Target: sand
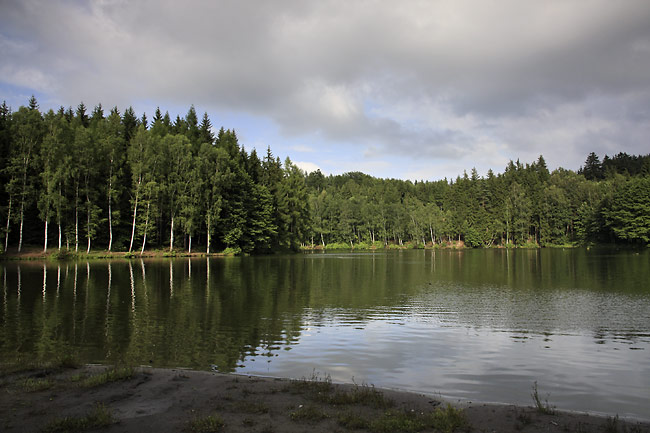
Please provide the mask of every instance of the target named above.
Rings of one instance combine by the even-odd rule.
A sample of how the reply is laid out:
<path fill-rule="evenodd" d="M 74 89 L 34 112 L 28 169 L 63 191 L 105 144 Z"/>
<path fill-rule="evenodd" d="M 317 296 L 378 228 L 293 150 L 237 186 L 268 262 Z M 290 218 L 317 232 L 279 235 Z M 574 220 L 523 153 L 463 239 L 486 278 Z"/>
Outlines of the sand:
<path fill-rule="evenodd" d="M 0 379 L 0 431 L 9 433 L 20 432 L 63 431 L 62 419 L 80 418 L 92 412 L 100 405 L 113 417 L 108 426 L 69 431 L 150 432 L 213 431 L 200 429 L 198 422 L 213 418 L 215 431 L 234 432 L 311 432 L 432 431 L 512 432 L 650 432 L 650 424 L 555 410 L 553 414 L 543 414 L 533 407 L 463 403 L 448 408 L 448 403 L 432 396 L 376 388 L 363 384 L 336 385 L 321 377 L 298 380 L 267 378 L 178 369 L 135 368 L 129 378 L 93 386 L 84 382 L 89 377 L 103 373 L 109 366 L 84 366 L 79 368 L 39 369 L 3 375 Z M 437 430 L 430 425 L 418 428 L 417 420 L 430 419 L 438 410 L 442 419 L 451 419 L 449 415 L 461 413 L 464 422 Z"/>

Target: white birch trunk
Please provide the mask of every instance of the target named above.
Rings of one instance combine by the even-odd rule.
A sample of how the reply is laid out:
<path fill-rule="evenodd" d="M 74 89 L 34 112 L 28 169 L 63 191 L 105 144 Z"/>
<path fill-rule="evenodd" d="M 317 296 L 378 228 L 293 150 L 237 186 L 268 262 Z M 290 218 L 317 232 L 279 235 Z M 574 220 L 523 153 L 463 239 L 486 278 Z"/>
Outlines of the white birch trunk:
<path fill-rule="evenodd" d="M 45 253 L 47 251 L 48 239 L 48 225 L 47 216 L 46 218 L 44 230 L 44 248 L 43 252 Z"/>
<path fill-rule="evenodd" d="M 173 249 L 174 241 L 174 218 L 173 215 L 171 219 L 170 238 L 170 253 Z"/>
<path fill-rule="evenodd" d="M 6 252 L 8 247 L 8 243 L 10 224 L 11 217 L 12 203 L 12 198 L 13 198 L 10 194 L 9 202 L 7 218 L 6 230 L 5 241 L 4 251 Z"/>
<path fill-rule="evenodd" d="M 19 239 L 18 252 L 20 252 L 22 248 L 23 229 L 24 221 L 24 198 L 21 202 L 20 215 L 20 220 Z"/>
<path fill-rule="evenodd" d="M 91 205 L 88 194 L 88 183 L 86 180 L 86 194 L 87 216 L 87 254 L 90 254 L 91 242 L 90 226 L 91 220 Z"/>
<path fill-rule="evenodd" d="M 59 203 L 59 208 L 57 211 L 58 234 L 58 249 L 61 250 L 62 244 L 62 232 L 61 215 L 60 217 L 61 212 L 60 208 L 60 204 Z M 59 194 L 61 197 L 61 183 L 59 183 Z"/>
<path fill-rule="evenodd" d="M 78 184 L 76 187 L 76 191 L 75 212 L 75 252 L 78 252 L 79 240 L 79 233 L 78 212 Z"/>
<path fill-rule="evenodd" d="M 209 215 L 210 214 L 208 214 L 206 222 L 207 230 L 207 241 L 206 254 L 210 254 L 211 231 L 211 219 Z"/>
<path fill-rule="evenodd" d="M 130 251 L 131 253 L 134 240 L 135 230 L 136 226 L 137 210 L 139 195 L 139 188 L 141 180 L 139 178 L 138 183 L 136 190 L 136 194 L 134 206 L 133 217 L 132 227 L 132 231 L 129 249 L 129 253 Z"/>
<path fill-rule="evenodd" d="M 150 203 L 147 203 L 147 211 L 145 221 L 144 233 L 142 245 L 141 254 L 143 254 L 145 248 L 147 235 L 148 223 L 149 215 Z"/>
<path fill-rule="evenodd" d="M 113 162 L 111 159 L 111 163 L 109 173 L 108 197 L 108 211 L 109 233 L 109 240 L 108 251 L 110 252 L 112 248 L 113 235 L 112 226 L 112 202 L 111 198 L 112 186 L 112 180 Z M 130 253 L 130 248 L 129 251 Z"/>
<path fill-rule="evenodd" d="M 90 226 L 90 209 L 89 207 L 87 214 L 87 254 L 91 253 L 90 252 L 91 245 Z"/>

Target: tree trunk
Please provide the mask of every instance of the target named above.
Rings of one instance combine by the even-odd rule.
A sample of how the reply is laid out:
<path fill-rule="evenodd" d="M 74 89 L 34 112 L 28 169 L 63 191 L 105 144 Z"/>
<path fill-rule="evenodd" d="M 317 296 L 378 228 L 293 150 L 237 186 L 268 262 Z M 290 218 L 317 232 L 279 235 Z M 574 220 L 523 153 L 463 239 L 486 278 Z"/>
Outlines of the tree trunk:
<path fill-rule="evenodd" d="M 87 202 L 88 207 L 87 212 L 87 254 L 91 253 L 90 252 L 91 244 L 90 225 L 91 220 L 90 213 L 90 203 L 88 200 Z"/>
<path fill-rule="evenodd" d="M 24 221 L 24 197 L 22 201 L 21 199 L 20 216 L 20 220 L 19 239 L 18 252 L 20 252 L 22 248 L 23 229 Z"/>
<path fill-rule="evenodd" d="M 87 254 L 89 254 L 90 253 L 91 243 L 91 203 L 89 199 L 88 190 L 89 190 L 88 179 L 86 179 L 86 195 L 87 217 Z"/>
<path fill-rule="evenodd" d="M 192 235 L 190 234 L 189 236 L 189 240 L 188 253 L 191 253 L 192 243 Z"/>
<path fill-rule="evenodd" d="M 62 244 L 62 234 L 61 213 L 61 209 L 60 198 L 59 199 L 59 208 L 57 211 L 58 234 L 58 249 L 61 250 Z M 62 196 L 61 191 L 61 181 L 59 184 L 59 196 L 61 197 Z"/>
<path fill-rule="evenodd" d="M 207 241 L 206 254 L 210 254 L 211 231 L 211 219 L 209 215 L 209 213 L 206 220 L 207 232 Z"/>
<path fill-rule="evenodd" d="M 45 253 L 47 251 L 48 239 L 48 221 L 46 216 L 44 231 L 44 248 L 43 252 Z"/>
<path fill-rule="evenodd" d="M 18 248 L 18 252 L 20 252 L 22 248 L 23 231 L 24 223 L 24 207 L 26 198 L 25 197 L 26 193 L 27 175 L 27 169 L 28 161 L 25 161 L 25 165 L 23 173 L 23 181 L 21 197 L 20 216 L 19 242 Z"/>
<path fill-rule="evenodd" d="M 174 216 L 172 216 L 171 219 L 170 238 L 170 253 L 173 249 L 174 241 Z"/>
<path fill-rule="evenodd" d="M 79 198 L 78 183 L 76 186 L 75 207 L 75 252 L 78 252 L 79 240 L 79 233 L 78 212 L 78 196 Z"/>
<path fill-rule="evenodd" d="M 132 231 L 129 249 L 129 252 L 131 252 L 134 240 L 134 237 L 136 225 L 137 210 L 139 195 L 139 181 L 138 184 L 138 188 L 136 188 L 136 194 L 134 206 L 133 217 L 132 227 Z"/>
<path fill-rule="evenodd" d="M 145 223 L 143 239 L 141 254 L 145 253 L 144 252 L 146 242 L 148 225 L 149 215 L 150 203 L 147 203 L 147 210 L 145 219 Z"/>
<path fill-rule="evenodd" d="M 324 249 L 325 248 L 325 244 L 324 239 L 322 231 L 320 234 L 321 238 L 321 242 Z"/>
<path fill-rule="evenodd" d="M 4 251 L 6 252 L 8 247 L 8 243 L 10 226 L 11 215 L 12 205 L 12 198 L 13 198 L 10 194 L 9 200 L 6 229 L 5 242 Z"/>
<path fill-rule="evenodd" d="M 108 211 L 109 233 L 109 238 L 108 251 L 110 252 L 112 248 L 113 235 L 112 224 L 112 202 L 111 198 L 112 186 L 112 169 L 113 171 L 112 160 L 109 174 L 108 200 Z M 129 253 L 131 250 L 129 248 Z"/>

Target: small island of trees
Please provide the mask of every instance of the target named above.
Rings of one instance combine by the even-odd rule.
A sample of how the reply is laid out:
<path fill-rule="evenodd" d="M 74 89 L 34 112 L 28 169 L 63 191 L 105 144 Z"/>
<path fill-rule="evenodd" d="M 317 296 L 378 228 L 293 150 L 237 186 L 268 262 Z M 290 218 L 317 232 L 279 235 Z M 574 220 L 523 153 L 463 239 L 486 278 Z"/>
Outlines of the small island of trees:
<path fill-rule="evenodd" d="M 19 253 L 25 245 L 41 245 L 43 250 L 76 251 L 100 250 L 143 253 L 146 249 L 239 253 L 259 253 L 314 248 L 436 247 L 446 245 L 474 247 L 534 247 L 586 245 L 608 243 L 643 245 L 650 243 L 650 155 L 636 156 L 623 153 L 601 160 L 592 152 L 578 172 L 560 168 L 550 172 L 542 156 L 532 163 L 509 162 L 503 173 L 480 177 L 475 169 L 452 180 L 414 182 L 394 179 L 379 179 L 357 172 L 326 176 L 319 171 L 306 174 L 288 159 L 283 162 L 268 149 L 262 157 L 240 145 L 235 131 L 221 128 L 215 137 L 207 112 L 200 121 L 192 105 L 184 118 L 172 119 L 158 108 L 151 121 L 128 108 L 122 113 L 115 107 L 106 114 L 100 104 L 89 113 L 83 102 L 77 107 L 41 113 L 35 97 L 14 112 L 4 102 L 0 108 L 0 210 L 3 252 L 13 248 Z"/>

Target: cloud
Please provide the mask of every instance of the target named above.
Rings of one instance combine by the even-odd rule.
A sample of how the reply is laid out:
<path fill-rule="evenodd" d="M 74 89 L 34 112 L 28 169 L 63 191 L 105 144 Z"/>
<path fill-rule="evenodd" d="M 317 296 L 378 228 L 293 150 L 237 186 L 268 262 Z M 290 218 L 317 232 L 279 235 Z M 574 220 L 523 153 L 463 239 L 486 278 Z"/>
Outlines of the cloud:
<path fill-rule="evenodd" d="M 66 105 L 79 103 L 127 106 L 143 99 L 161 104 L 195 105 L 219 112 L 231 110 L 270 120 L 284 137 L 317 137 L 322 143 L 344 143 L 368 162 L 397 155 L 417 160 L 472 161 L 528 158 L 532 155 L 559 155 L 555 163 L 575 167 L 589 151 L 644 153 L 650 115 L 650 8 L 645 0 L 630 0 L 622 4 L 606 0 L 525 2 L 510 0 L 478 3 L 470 0 L 404 1 L 397 8 L 394 2 L 374 0 L 351 2 L 340 0 L 259 2 L 255 1 L 177 2 L 169 0 L 66 2 L 5 0 L 0 7 L 0 71 L 3 83 L 33 88 Z"/>
<path fill-rule="evenodd" d="M 320 167 L 316 164 L 312 162 L 295 161 L 297 162 L 293 162 L 297 167 L 304 171 L 308 173 L 313 172 L 320 170 Z"/>

